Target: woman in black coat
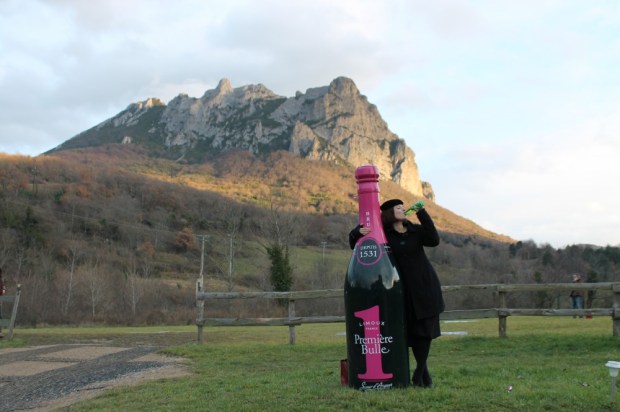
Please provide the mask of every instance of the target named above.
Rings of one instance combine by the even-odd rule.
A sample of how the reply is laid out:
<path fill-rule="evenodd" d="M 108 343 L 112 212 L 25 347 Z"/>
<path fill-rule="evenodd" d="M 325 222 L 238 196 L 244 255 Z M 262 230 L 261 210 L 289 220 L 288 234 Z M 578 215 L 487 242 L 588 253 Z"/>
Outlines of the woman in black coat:
<path fill-rule="evenodd" d="M 415 209 L 419 224 L 410 223 L 405 216 L 405 209 L 401 200 L 394 199 L 384 202 L 380 207 L 384 232 L 401 278 L 405 299 L 405 310 L 408 344 L 411 348 L 417 365 L 412 378 L 413 385 L 423 387 L 432 387 L 432 380 L 427 367 L 427 360 L 432 340 L 440 336 L 439 316 L 445 306 L 438 277 L 424 251 L 424 246 L 433 247 L 439 245 L 439 235 L 430 216 L 423 207 L 423 202 L 418 202 Z M 349 234 L 349 242 L 352 249 L 360 237 L 368 234 L 370 230 L 360 225 Z"/>

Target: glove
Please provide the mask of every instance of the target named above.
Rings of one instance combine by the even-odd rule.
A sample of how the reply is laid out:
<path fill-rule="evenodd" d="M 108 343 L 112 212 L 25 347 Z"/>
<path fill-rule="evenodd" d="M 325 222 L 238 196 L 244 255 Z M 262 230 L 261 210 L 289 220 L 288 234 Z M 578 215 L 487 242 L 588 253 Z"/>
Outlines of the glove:
<path fill-rule="evenodd" d="M 359 238 L 360 237 L 362 237 L 360 230 L 363 226 L 362 224 L 358 224 L 349 234 Z"/>
<path fill-rule="evenodd" d="M 409 208 L 405 211 L 405 216 L 406 216 L 412 213 L 416 213 L 420 210 L 424 208 L 424 202 L 422 199 L 414 204 Z"/>

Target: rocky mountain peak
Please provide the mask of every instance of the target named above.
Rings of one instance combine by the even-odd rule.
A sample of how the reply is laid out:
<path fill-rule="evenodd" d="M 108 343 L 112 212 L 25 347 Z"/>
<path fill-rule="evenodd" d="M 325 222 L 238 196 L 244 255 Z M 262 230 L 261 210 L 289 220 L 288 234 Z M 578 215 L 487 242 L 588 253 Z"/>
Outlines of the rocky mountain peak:
<path fill-rule="evenodd" d="M 414 195 L 434 199 L 431 185 L 420 180 L 414 152 L 396 135 L 390 131 L 375 105 L 368 102 L 366 96 L 362 95 L 353 81 L 346 77 L 337 77 L 327 86 L 307 89 L 305 93 L 297 92 L 294 97 L 279 96 L 262 84 L 250 85 L 234 88 L 228 79 L 221 79 L 216 88 L 206 91 L 200 99 L 181 94 L 165 105 L 156 98 L 130 105 L 125 111 L 64 143 L 56 150 L 100 143 L 130 141 L 134 144 L 146 144 L 151 148 L 159 146 L 170 156 L 183 161 L 198 161 L 216 156 L 221 152 L 232 149 L 244 149 L 258 155 L 276 150 L 285 150 L 305 158 L 350 163 L 353 167 L 372 162 L 380 168 L 382 179 L 394 181 Z"/>
<path fill-rule="evenodd" d="M 147 100 L 140 102 L 135 103 L 131 103 L 128 107 L 127 110 L 144 110 L 157 106 L 165 106 L 165 103 L 160 100 L 161 99 L 155 98 L 148 98 Z"/>
<path fill-rule="evenodd" d="M 342 76 L 335 79 L 330 83 L 329 87 L 328 92 L 338 96 L 348 96 L 352 97 L 361 95 L 358 89 L 353 80 Z"/>
<path fill-rule="evenodd" d="M 216 91 L 220 94 L 225 94 L 233 91 L 232 85 L 229 79 L 225 78 L 224 78 L 219 81 L 217 88 L 216 86 Z"/>

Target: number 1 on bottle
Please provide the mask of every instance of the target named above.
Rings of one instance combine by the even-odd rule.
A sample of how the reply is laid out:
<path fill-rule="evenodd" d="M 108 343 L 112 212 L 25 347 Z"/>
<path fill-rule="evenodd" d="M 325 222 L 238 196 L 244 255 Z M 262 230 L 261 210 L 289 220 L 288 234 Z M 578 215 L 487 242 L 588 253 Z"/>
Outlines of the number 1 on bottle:
<path fill-rule="evenodd" d="M 382 362 L 382 353 L 380 329 L 379 305 L 367 309 L 353 313 L 357 318 L 362 319 L 364 327 L 364 347 L 366 366 L 366 372 L 362 374 L 358 374 L 358 378 L 370 380 L 383 380 L 392 378 L 393 374 L 384 372 Z"/>

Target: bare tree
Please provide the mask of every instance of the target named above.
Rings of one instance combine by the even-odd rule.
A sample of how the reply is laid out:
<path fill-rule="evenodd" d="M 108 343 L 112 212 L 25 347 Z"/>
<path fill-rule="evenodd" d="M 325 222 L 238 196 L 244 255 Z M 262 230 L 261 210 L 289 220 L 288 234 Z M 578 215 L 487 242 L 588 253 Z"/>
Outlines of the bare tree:
<path fill-rule="evenodd" d="M 152 275 L 154 265 L 153 262 L 153 258 L 155 251 L 153 246 L 151 242 L 148 240 L 139 245 L 138 252 L 141 258 L 141 267 L 144 278 L 148 278 Z"/>
<path fill-rule="evenodd" d="M 134 317 L 134 319 L 137 314 L 138 305 L 144 293 L 134 261 L 132 260 L 130 267 L 126 270 L 125 275 L 126 284 L 124 289 L 128 295 L 129 303 L 131 311 Z"/>
<path fill-rule="evenodd" d="M 234 283 L 233 275 L 234 271 L 234 262 L 236 241 L 236 237 L 243 222 L 244 217 L 240 208 L 230 208 L 228 213 L 225 216 L 226 231 L 228 236 L 228 252 L 227 256 L 228 266 L 227 274 L 229 291 L 233 289 Z"/>
<path fill-rule="evenodd" d="M 327 245 L 327 242 L 323 241 L 321 243 L 322 252 L 321 250 L 321 258 L 316 262 L 314 266 L 316 275 L 315 278 L 316 281 L 312 283 L 314 287 L 318 287 L 320 289 L 325 289 L 329 287 L 330 275 L 330 266 L 325 258 L 325 249 Z"/>
<path fill-rule="evenodd" d="M 68 253 L 66 257 L 68 266 L 68 277 L 66 286 L 64 290 L 64 297 L 61 312 L 64 318 L 67 316 L 71 303 L 75 282 L 75 275 L 76 269 L 80 255 L 80 251 L 78 245 L 74 242 L 69 248 Z"/>
<path fill-rule="evenodd" d="M 84 277 L 84 281 L 88 294 L 91 315 L 91 319 L 95 320 L 97 314 L 97 310 L 103 298 L 104 286 L 104 281 L 99 271 L 99 262 L 96 258 L 95 261 L 90 263 L 87 269 Z"/>
<path fill-rule="evenodd" d="M 290 290 L 290 286 L 294 283 L 292 277 L 294 268 L 290 263 L 290 247 L 294 244 L 297 239 L 298 235 L 299 220 L 294 213 L 283 211 L 284 199 L 272 193 L 270 200 L 270 206 L 268 218 L 261 222 L 260 226 L 264 235 L 268 240 L 268 244 L 264 245 L 265 250 L 271 261 L 271 284 L 275 291 L 283 291 Z"/>

